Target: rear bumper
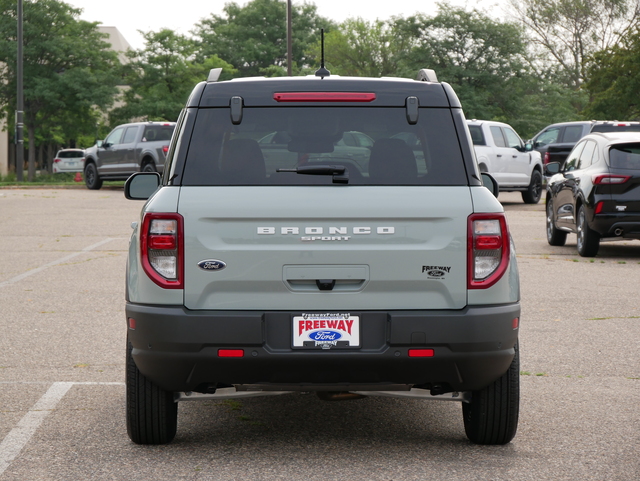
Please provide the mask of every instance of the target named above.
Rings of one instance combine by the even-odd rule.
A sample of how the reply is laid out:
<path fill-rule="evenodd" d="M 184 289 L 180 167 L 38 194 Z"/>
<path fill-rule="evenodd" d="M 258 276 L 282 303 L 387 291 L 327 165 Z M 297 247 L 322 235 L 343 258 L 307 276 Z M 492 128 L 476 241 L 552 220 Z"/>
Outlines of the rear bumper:
<path fill-rule="evenodd" d="M 477 390 L 489 384 L 506 372 L 513 358 L 519 329 L 513 329 L 513 319 L 520 317 L 520 303 L 496 306 L 469 307 L 459 311 L 364 311 L 350 313 L 361 317 L 361 348 L 318 350 L 292 349 L 292 318 L 301 312 L 210 311 L 190 311 L 182 307 L 152 306 L 127 303 L 126 310 L 127 319 L 135 318 L 135 329 L 128 329 L 128 337 L 133 347 L 132 355 L 137 366 L 144 375 L 165 390 L 207 392 L 217 385 L 260 384 L 283 386 L 307 386 L 309 391 L 320 389 L 351 390 L 340 387 L 366 385 L 371 389 L 384 389 L 385 385 L 405 384 L 429 388 L 437 384 L 456 391 Z M 218 349 L 242 349 L 244 356 L 231 358 L 218 357 Z M 408 357 L 408 350 L 413 349 L 433 349 L 434 357 Z"/>
<path fill-rule="evenodd" d="M 640 215 L 636 214 L 600 214 L 595 216 L 593 220 L 589 226 L 603 237 L 615 237 L 640 239 Z"/>

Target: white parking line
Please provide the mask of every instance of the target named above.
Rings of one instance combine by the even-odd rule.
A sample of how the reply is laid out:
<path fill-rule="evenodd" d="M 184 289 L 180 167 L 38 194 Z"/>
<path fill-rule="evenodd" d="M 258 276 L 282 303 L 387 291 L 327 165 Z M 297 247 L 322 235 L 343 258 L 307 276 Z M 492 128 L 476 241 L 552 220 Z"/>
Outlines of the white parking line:
<path fill-rule="evenodd" d="M 0 288 L 17 282 L 25 278 L 38 273 L 50 267 L 61 264 L 77 256 L 97 248 L 115 239 L 112 238 L 107 238 L 93 245 L 87 247 L 78 252 L 74 253 L 62 258 L 26 272 L 10 279 L 6 281 L 0 282 Z"/>
<path fill-rule="evenodd" d="M 0 477 L 10 465 L 12 461 L 16 458 L 51 411 L 54 410 L 58 403 L 73 385 L 123 385 L 123 383 L 115 382 L 57 382 L 52 384 L 45 394 L 39 399 L 29 411 L 8 434 L 0 444 Z"/>

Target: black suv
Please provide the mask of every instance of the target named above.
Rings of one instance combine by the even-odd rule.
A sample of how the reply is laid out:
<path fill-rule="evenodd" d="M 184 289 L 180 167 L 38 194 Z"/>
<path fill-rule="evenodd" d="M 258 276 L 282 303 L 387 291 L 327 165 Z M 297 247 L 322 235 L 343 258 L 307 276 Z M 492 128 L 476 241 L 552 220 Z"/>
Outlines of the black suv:
<path fill-rule="evenodd" d="M 561 246 L 565 244 L 568 232 L 577 233 L 577 250 L 581 256 L 592 257 L 597 255 L 601 238 L 621 238 L 640 239 L 640 133 L 624 132 L 620 133 L 593 133 L 586 136 L 576 145 L 563 165 L 557 162 L 545 165 L 546 175 L 552 175 L 547 184 L 546 208 L 547 238 L 550 245 Z"/>
<path fill-rule="evenodd" d="M 534 150 L 540 151 L 544 165 L 550 162 L 563 162 L 567 157 L 569 153 L 580 139 L 591 132 L 620 132 L 629 131 L 640 132 L 640 122 L 632 121 L 577 121 L 552 124 L 548 126 L 537 134 L 531 141 Z"/>

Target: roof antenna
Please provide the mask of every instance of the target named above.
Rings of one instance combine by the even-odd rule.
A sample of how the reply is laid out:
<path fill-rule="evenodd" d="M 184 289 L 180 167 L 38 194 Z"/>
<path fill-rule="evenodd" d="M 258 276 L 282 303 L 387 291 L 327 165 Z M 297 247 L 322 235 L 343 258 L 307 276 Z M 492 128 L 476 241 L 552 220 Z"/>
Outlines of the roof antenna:
<path fill-rule="evenodd" d="M 319 69 L 315 72 L 315 76 L 318 76 L 322 78 L 330 76 L 330 72 L 329 70 L 325 68 L 325 64 L 324 59 L 325 61 L 324 46 L 324 29 L 321 29 L 321 65 Z"/>

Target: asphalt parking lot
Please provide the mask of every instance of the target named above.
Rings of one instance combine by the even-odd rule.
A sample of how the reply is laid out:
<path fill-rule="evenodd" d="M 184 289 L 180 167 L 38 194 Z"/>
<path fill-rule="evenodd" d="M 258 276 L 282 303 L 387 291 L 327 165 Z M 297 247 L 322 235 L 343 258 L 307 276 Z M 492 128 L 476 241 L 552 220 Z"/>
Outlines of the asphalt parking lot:
<path fill-rule="evenodd" d="M 604 243 L 594 260 L 578 257 L 573 234 L 564 247 L 550 247 L 545 239 L 544 201 L 534 206 L 522 204 L 519 193 L 501 194 L 518 254 L 522 288 L 521 351 L 521 416 L 517 435 L 510 445 L 488 447 L 469 444 L 465 436 L 459 404 L 373 397 L 360 400 L 326 402 L 308 394 L 197 403 L 181 403 L 177 437 L 170 446 L 142 447 L 128 441 L 124 418 L 124 372 L 125 350 L 124 273 L 131 221 L 137 221 L 141 203 L 125 200 L 121 190 L 0 189 L 0 248 L 3 255 L 0 270 L 0 481 L 9 480 L 382 480 L 632 480 L 640 478 L 640 241 Z"/>

